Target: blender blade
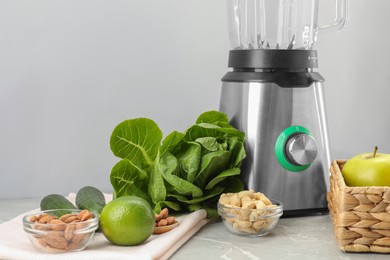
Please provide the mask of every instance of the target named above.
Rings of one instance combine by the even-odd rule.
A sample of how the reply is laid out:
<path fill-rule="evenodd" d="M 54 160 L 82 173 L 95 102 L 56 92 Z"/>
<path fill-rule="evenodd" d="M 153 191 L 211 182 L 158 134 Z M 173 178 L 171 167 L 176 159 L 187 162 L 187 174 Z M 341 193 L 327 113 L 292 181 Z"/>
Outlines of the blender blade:
<path fill-rule="evenodd" d="M 292 39 L 290 43 L 287 48 L 288 49 L 293 49 L 295 38 L 295 34 L 294 36 L 293 34 Z"/>

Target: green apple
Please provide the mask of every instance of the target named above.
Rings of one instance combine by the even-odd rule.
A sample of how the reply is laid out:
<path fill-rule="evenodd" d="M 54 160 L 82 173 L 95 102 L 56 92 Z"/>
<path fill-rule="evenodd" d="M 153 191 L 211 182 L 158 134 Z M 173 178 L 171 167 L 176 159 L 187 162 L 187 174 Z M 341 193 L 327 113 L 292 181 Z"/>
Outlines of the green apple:
<path fill-rule="evenodd" d="M 348 160 L 344 166 L 342 170 L 342 174 L 344 178 L 345 182 L 347 186 L 390 186 L 390 154 L 377 153 L 377 147 L 375 147 L 374 153 L 365 153 L 357 155 Z"/>

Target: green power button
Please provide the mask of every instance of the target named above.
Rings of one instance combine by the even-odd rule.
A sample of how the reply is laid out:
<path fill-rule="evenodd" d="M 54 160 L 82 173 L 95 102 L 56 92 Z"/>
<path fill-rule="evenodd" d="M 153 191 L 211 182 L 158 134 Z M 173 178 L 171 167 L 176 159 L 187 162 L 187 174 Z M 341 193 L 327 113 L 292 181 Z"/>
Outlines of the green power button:
<path fill-rule="evenodd" d="M 275 153 L 277 158 L 279 162 L 282 166 L 284 168 L 287 170 L 294 172 L 298 172 L 306 170 L 310 165 L 311 164 L 301 165 L 296 165 L 290 162 L 288 158 L 286 157 L 285 150 L 286 143 L 289 139 L 291 137 L 297 134 L 306 134 L 310 136 L 312 136 L 312 135 L 309 130 L 304 127 L 300 126 L 290 126 L 281 132 L 276 141 L 275 148 Z"/>

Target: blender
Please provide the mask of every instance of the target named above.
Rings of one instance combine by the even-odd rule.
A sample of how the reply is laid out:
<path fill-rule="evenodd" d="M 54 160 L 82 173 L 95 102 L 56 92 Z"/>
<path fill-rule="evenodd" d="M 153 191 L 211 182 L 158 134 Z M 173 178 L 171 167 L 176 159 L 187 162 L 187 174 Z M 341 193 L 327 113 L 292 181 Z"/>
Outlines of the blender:
<path fill-rule="evenodd" d="M 232 125 L 246 133 L 246 146 L 247 156 L 242 165 L 241 177 L 245 188 L 263 192 L 266 196 L 283 202 L 284 216 L 327 212 L 326 194 L 329 188 L 329 176 L 328 169 L 330 162 L 329 142 L 324 95 L 324 78 L 317 72 L 313 70 L 318 67 L 317 52 L 312 48 L 319 34 L 337 31 L 343 28 L 346 18 L 346 0 L 336 0 L 336 15 L 332 24 L 325 26 L 318 26 L 319 0 L 227 0 L 228 22 L 230 41 L 233 48 L 229 53 L 228 65 L 232 70 L 223 75 L 219 110 L 228 115 Z"/>

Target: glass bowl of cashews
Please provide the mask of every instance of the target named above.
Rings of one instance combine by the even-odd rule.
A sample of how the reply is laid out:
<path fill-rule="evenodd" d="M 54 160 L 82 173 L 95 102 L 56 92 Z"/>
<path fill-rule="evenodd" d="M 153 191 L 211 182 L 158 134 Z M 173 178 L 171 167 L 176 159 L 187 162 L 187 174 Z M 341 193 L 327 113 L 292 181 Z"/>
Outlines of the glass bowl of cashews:
<path fill-rule="evenodd" d="M 235 234 L 244 236 L 253 237 L 264 236 L 271 232 L 277 224 L 283 213 L 283 206 L 281 202 L 267 198 L 262 192 L 255 192 L 252 190 L 245 190 L 238 193 L 225 193 L 221 194 L 218 204 L 218 212 L 222 219 L 222 221 L 229 231 Z"/>
<path fill-rule="evenodd" d="M 23 219 L 23 226 L 24 230 L 28 235 L 29 239 L 34 246 L 42 252 L 53 253 L 59 253 L 83 250 L 91 240 L 95 232 L 99 225 L 99 218 L 97 214 L 88 210 L 66 209 L 60 209 L 56 210 L 48 210 L 26 215 Z"/>

